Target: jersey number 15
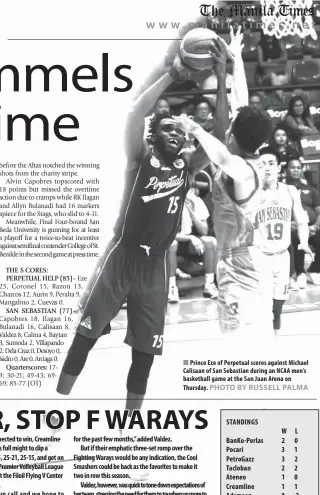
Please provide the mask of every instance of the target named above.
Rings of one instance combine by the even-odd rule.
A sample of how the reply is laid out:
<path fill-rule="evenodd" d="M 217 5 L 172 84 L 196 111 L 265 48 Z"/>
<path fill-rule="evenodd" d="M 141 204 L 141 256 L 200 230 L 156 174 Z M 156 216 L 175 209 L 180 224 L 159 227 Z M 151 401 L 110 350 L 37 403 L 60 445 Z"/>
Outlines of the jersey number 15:
<path fill-rule="evenodd" d="M 169 197 L 169 206 L 167 212 L 168 213 L 173 214 L 177 212 L 178 206 L 179 196 Z"/>

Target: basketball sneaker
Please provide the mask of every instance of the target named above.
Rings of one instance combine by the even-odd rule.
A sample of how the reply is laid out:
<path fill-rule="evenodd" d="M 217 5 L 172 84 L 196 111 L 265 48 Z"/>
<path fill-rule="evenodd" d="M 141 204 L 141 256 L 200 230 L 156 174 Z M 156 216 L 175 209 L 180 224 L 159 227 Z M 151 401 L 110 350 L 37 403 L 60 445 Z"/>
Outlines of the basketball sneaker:
<path fill-rule="evenodd" d="M 301 273 L 297 278 L 297 284 L 299 289 L 306 289 L 307 287 L 307 278 L 305 273 Z"/>
<path fill-rule="evenodd" d="M 204 287 L 203 294 L 203 295 L 205 298 L 216 299 L 218 296 L 218 290 L 214 282 L 210 282 L 210 283 L 207 282 Z"/>
<path fill-rule="evenodd" d="M 313 284 L 316 285 L 320 285 L 320 273 L 313 273 L 308 272 L 307 275 L 308 280 Z"/>
<path fill-rule="evenodd" d="M 297 282 L 294 277 L 290 277 L 289 284 L 289 290 L 296 291 L 300 290 L 299 289 L 299 287 L 297 283 Z"/>
<path fill-rule="evenodd" d="M 176 277 L 182 280 L 187 280 L 191 279 L 191 275 L 186 273 L 181 270 L 182 269 L 177 268 L 176 271 Z"/>
<path fill-rule="evenodd" d="M 169 303 L 178 303 L 179 301 L 179 294 L 178 289 L 176 285 L 169 287 L 168 300 Z"/>

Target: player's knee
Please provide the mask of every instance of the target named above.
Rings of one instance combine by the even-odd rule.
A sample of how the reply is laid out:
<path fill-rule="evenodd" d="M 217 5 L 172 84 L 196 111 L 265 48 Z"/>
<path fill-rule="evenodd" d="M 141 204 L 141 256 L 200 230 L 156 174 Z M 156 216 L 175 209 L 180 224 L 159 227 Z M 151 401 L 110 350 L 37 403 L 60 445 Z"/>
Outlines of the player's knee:
<path fill-rule="evenodd" d="M 71 346 L 70 351 L 74 352 L 78 354 L 81 354 L 89 352 L 94 346 L 97 340 L 98 339 L 93 339 L 85 337 L 83 335 L 76 333 L 73 342 Z"/>
<path fill-rule="evenodd" d="M 200 238 L 204 246 L 205 250 L 211 250 L 216 248 L 216 245 L 217 243 L 215 238 L 211 236 L 201 236 Z"/>
<path fill-rule="evenodd" d="M 128 374 L 127 385 L 127 390 L 132 393 L 140 395 L 144 395 L 146 391 L 147 385 L 148 380 L 150 372 L 154 359 L 154 355 L 152 355 L 140 352 L 133 349 L 132 352 L 132 363 Z"/>
<path fill-rule="evenodd" d="M 77 333 L 74 338 L 73 342 L 70 348 L 65 362 L 63 368 L 63 372 L 67 374 L 74 375 L 78 375 L 82 370 L 84 366 L 89 352 L 93 347 L 98 339 L 90 339 L 83 336 Z"/>
<path fill-rule="evenodd" d="M 177 252 L 178 244 L 177 240 L 174 240 L 170 246 L 169 245 L 168 252 L 172 254 L 172 253 L 176 253 Z"/>

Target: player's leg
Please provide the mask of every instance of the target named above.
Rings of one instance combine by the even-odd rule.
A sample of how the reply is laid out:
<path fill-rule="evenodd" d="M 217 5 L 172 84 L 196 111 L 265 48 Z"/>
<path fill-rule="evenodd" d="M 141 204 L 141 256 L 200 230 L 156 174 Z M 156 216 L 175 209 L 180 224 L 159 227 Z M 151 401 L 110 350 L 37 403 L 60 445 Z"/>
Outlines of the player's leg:
<path fill-rule="evenodd" d="M 175 239 L 168 248 L 167 255 L 167 261 L 169 281 L 169 285 L 168 302 L 171 303 L 175 303 L 179 302 L 179 295 L 176 281 L 177 261 L 177 257 L 178 243 Z"/>
<path fill-rule="evenodd" d="M 204 297 L 215 299 L 218 297 L 218 293 L 217 288 L 214 282 L 215 267 L 216 261 L 215 262 L 217 241 L 213 236 L 202 236 L 200 238 L 204 246 L 203 259 L 203 264 L 205 275 L 205 284 L 203 293 Z"/>
<path fill-rule="evenodd" d="M 132 356 L 133 358 L 127 381 L 127 405 L 130 410 L 139 409 L 142 405 L 146 391 L 150 370 L 153 363 L 154 355 L 161 355 L 163 347 L 163 336 L 167 298 L 166 261 L 164 257 L 160 256 L 138 256 L 136 268 L 136 278 L 134 286 L 128 297 L 128 327 L 125 342 L 134 349 Z"/>
<path fill-rule="evenodd" d="M 280 254 L 272 256 L 273 270 L 273 326 L 274 330 L 279 330 L 281 327 L 281 319 L 282 309 L 284 304 L 288 297 L 289 289 L 290 267 L 290 255 L 287 250 Z"/>
<path fill-rule="evenodd" d="M 284 300 L 275 299 L 274 297 L 273 302 L 273 317 L 274 315 L 273 322 L 273 326 L 274 330 L 280 330 L 281 326 L 281 319 L 282 309 L 285 302 Z"/>
<path fill-rule="evenodd" d="M 292 245 L 291 243 L 288 249 L 288 250 L 290 257 L 290 273 L 289 286 L 289 290 L 297 291 L 299 288 L 296 281 L 295 262 L 294 261 L 294 250 Z"/>
<path fill-rule="evenodd" d="M 82 312 L 83 310 L 93 287 L 94 286 L 104 264 L 111 250 L 115 244 L 114 239 L 110 242 L 109 242 L 104 252 L 100 257 L 97 262 L 94 269 L 91 274 L 91 275 L 87 280 L 85 287 L 80 297 L 78 304 L 78 307 Z"/>
<path fill-rule="evenodd" d="M 298 288 L 302 289 L 306 288 L 307 281 L 305 272 L 304 267 L 305 254 L 303 250 L 298 249 L 300 242 L 298 235 L 297 230 L 293 230 L 291 234 L 291 240 L 293 248 L 294 253 L 295 271 L 296 271 Z"/>
<path fill-rule="evenodd" d="M 311 282 L 316 285 L 320 285 L 320 231 L 317 231 L 317 233 L 309 239 L 309 244 L 314 247 L 315 251 L 315 255 L 314 260 L 311 264 L 308 271 L 309 271 L 308 275 L 309 275 Z"/>
<path fill-rule="evenodd" d="M 70 393 L 74 385 L 86 362 L 89 353 L 100 336 L 110 331 L 110 322 L 117 314 L 126 298 L 131 286 L 130 263 L 126 250 L 121 246 L 117 244 L 111 250 L 92 289 L 84 309 L 81 321 L 76 330 L 76 334 L 65 361 L 60 375 L 57 387 L 57 392 L 67 396 Z"/>
<path fill-rule="evenodd" d="M 217 266 L 218 296 L 218 307 L 219 323 L 221 331 L 224 335 L 234 334 L 240 327 L 239 302 L 235 289 L 237 285 L 237 281 L 234 274 L 231 257 L 226 257 L 228 258 L 218 259 Z"/>
<path fill-rule="evenodd" d="M 154 359 L 154 355 L 145 353 L 132 349 L 132 360 L 127 379 L 127 393 L 126 408 L 129 412 L 131 414 L 133 410 L 141 409 L 142 403 L 146 392 L 149 375 Z"/>
<path fill-rule="evenodd" d="M 272 337 L 272 287 L 268 257 L 264 256 L 256 247 L 240 249 L 231 256 L 219 261 L 217 266 L 218 280 L 218 302 L 220 329 L 227 335 L 233 332 L 234 338 L 268 338 Z"/>
<path fill-rule="evenodd" d="M 89 352 L 94 346 L 98 339 L 90 339 L 76 333 L 71 346 L 69 349 L 68 354 L 61 371 L 57 387 L 57 392 L 63 395 L 68 395 L 71 391 L 86 362 Z"/>

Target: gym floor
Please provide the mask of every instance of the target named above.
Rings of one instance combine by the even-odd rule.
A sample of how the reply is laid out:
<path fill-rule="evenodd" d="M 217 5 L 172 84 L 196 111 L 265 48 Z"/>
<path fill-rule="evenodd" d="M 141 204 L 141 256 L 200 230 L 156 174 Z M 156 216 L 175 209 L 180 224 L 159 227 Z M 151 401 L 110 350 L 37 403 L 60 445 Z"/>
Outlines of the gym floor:
<path fill-rule="evenodd" d="M 182 323 L 189 323 L 203 321 L 209 321 L 218 319 L 216 300 L 209 300 L 202 297 L 202 290 L 204 282 L 204 277 L 195 277 L 190 280 L 183 281 L 179 281 L 180 302 L 176 304 L 168 304 L 166 320 L 167 325 Z M 290 295 L 284 306 L 283 313 L 291 313 L 320 310 L 320 286 L 316 286 L 308 283 L 307 290 L 290 291 Z M 119 329 L 126 328 L 127 321 L 125 308 L 119 314 L 112 324 L 112 329 Z M 320 325 L 315 323 L 316 330 L 317 328 L 320 334 Z"/>
<path fill-rule="evenodd" d="M 184 389 L 183 370 L 186 360 L 230 359 L 277 360 L 298 359 L 302 360 L 307 359 L 315 366 L 318 361 L 318 352 L 320 341 L 320 287 L 309 284 L 307 290 L 290 293 L 290 297 L 284 307 L 281 330 L 277 332 L 277 336 L 266 341 L 262 341 L 258 331 L 256 341 L 249 340 L 225 339 L 221 334 L 217 317 L 217 301 L 202 298 L 203 276 L 189 281 L 179 282 L 181 295 L 180 303 L 168 305 L 164 338 L 164 351 L 162 357 L 156 357 L 150 377 L 147 394 L 148 406 L 155 400 L 165 401 L 197 399 L 214 400 L 218 397 L 230 397 L 230 391 L 192 390 Z M 126 381 L 131 359 L 131 349 L 124 342 L 127 322 L 126 309 L 122 309 L 112 324 L 111 334 L 101 338 L 90 353 L 84 369 L 73 388 L 72 399 L 105 400 L 113 405 L 119 400 L 123 402 L 126 392 Z M 55 396 L 58 405 L 68 398 L 55 394 L 56 378 L 48 383 L 47 396 Z M 74 335 L 70 333 L 56 367 L 60 370 Z M 34 398 L 43 396 L 43 390 L 34 388 Z M 311 386 L 305 394 L 312 396 L 313 390 Z M 21 397 L 29 392 L 21 389 Z M 12 394 L 17 394 L 13 388 Z M 318 388 L 318 381 L 314 386 Z"/>

